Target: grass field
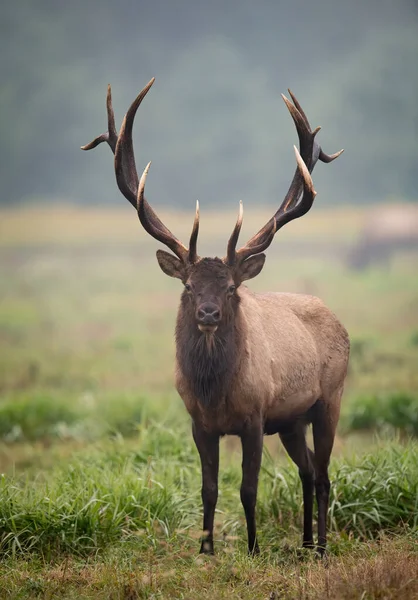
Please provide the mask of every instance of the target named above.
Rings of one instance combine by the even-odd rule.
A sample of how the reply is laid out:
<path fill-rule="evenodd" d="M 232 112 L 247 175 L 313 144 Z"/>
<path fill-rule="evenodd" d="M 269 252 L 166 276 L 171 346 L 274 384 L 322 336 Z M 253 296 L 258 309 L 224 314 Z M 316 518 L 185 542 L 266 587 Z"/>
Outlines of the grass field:
<path fill-rule="evenodd" d="M 161 274 L 154 255 L 158 244 L 145 236 L 130 206 L 116 210 L 44 207 L 39 209 L 3 210 L 0 214 L 0 515 L 0 598 L 196 598 L 207 594 L 213 598 L 364 599 L 418 597 L 418 443 L 414 441 L 418 431 L 418 256 L 412 253 L 394 254 L 389 265 L 355 273 L 347 270 L 343 261 L 360 228 L 363 210 L 317 210 L 276 237 L 262 274 L 249 284 L 253 290 L 305 292 L 320 296 L 347 326 L 353 345 L 341 424 L 331 464 L 330 551 L 327 564 L 300 550 L 301 526 L 301 492 L 297 473 L 275 437 L 266 439 L 257 510 L 262 557 L 250 560 L 245 554 L 245 523 L 239 500 L 240 450 L 236 438 L 223 439 L 215 559 L 197 556 L 201 517 L 199 460 L 192 442 L 188 417 L 173 387 L 174 323 L 181 284 Z M 220 215 L 202 213 L 201 253 L 223 253 L 235 219 L 233 212 Z M 168 225 L 181 239 L 188 240 L 193 213 L 187 215 L 162 212 Z M 245 212 L 243 239 L 264 222 L 270 213 L 269 209 Z"/>

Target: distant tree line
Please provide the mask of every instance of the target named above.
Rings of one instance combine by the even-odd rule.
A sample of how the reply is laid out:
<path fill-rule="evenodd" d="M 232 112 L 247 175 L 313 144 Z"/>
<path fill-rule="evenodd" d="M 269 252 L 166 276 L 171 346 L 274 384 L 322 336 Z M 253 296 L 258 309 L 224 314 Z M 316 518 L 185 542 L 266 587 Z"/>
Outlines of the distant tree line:
<path fill-rule="evenodd" d="M 418 23 L 416 6 L 412 0 L 335 3 L 330 0 L 282 2 L 264 0 L 256 5 L 249 0 L 214 0 L 210 3 L 183 0 L 146 3 L 131 0 L 90 2 L 77 0 L 67 3 L 45 0 L 22 0 L 2 5 L 0 24 L 1 77 L 0 100 L 2 131 L 0 170 L 2 204 L 30 201 L 120 202 L 114 181 L 110 151 L 103 146 L 85 155 L 78 148 L 106 129 L 105 99 L 107 82 L 112 82 L 117 125 L 135 95 L 154 74 L 158 78 L 139 113 L 135 136 L 139 171 L 152 158 L 147 194 L 154 203 L 193 207 L 196 197 L 206 206 L 229 203 L 276 204 L 286 191 L 294 169 L 293 143 L 297 141 L 290 117 L 279 96 L 289 85 L 305 109 L 313 126 L 323 125 L 319 140 L 327 153 L 344 147 L 346 152 L 334 165 L 319 165 L 314 174 L 319 202 L 364 202 L 394 198 L 417 200 L 416 171 L 418 164 Z"/>

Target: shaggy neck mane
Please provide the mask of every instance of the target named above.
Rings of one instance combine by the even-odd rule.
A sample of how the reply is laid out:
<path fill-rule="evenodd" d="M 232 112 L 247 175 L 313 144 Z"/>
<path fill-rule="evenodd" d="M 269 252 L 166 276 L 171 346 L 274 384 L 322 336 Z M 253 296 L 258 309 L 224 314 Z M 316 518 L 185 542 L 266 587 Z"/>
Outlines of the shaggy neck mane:
<path fill-rule="evenodd" d="M 205 334 L 199 331 L 194 318 L 194 311 L 189 302 L 187 297 L 183 296 L 178 314 L 176 330 L 176 349 L 178 363 L 183 374 L 189 383 L 191 390 L 202 405 L 207 407 L 216 405 L 226 395 L 230 382 L 235 371 L 238 354 L 237 349 L 237 338 L 234 321 L 234 308 L 231 304 L 229 315 L 225 315 L 224 320 L 214 334 Z"/>

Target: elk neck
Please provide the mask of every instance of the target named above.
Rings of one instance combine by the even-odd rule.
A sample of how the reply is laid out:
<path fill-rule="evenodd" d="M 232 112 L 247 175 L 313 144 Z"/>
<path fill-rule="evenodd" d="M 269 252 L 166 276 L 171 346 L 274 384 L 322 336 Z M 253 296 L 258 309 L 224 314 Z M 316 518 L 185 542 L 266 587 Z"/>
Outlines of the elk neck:
<path fill-rule="evenodd" d="M 194 311 L 187 297 L 183 293 L 177 317 L 176 332 L 176 348 L 177 364 L 186 380 L 190 390 L 202 406 L 206 408 L 215 407 L 225 398 L 234 375 L 237 371 L 240 357 L 240 335 L 237 316 L 239 308 L 239 296 L 234 297 L 224 312 L 223 319 L 215 333 L 207 334 L 203 333 L 198 329 L 194 315 Z"/>

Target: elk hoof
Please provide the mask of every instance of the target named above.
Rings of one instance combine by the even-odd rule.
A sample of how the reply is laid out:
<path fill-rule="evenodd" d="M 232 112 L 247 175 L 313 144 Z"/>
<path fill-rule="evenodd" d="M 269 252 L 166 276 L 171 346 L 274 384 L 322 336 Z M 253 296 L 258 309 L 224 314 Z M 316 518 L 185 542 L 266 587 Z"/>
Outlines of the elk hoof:
<path fill-rule="evenodd" d="M 209 540 L 203 540 L 201 544 L 201 545 L 199 553 L 202 554 L 210 555 L 214 555 L 214 550 L 213 541 Z"/>
<path fill-rule="evenodd" d="M 328 567 L 328 554 L 325 547 L 321 546 L 317 546 L 316 551 L 316 555 L 317 559 L 323 561 L 324 566 Z"/>
<path fill-rule="evenodd" d="M 259 555 L 260 554 L 260 550 L 257 542 L 252 548 L 249 548 L 248 552 L 249 556 L 250 556 L 254 557 Z"/>

